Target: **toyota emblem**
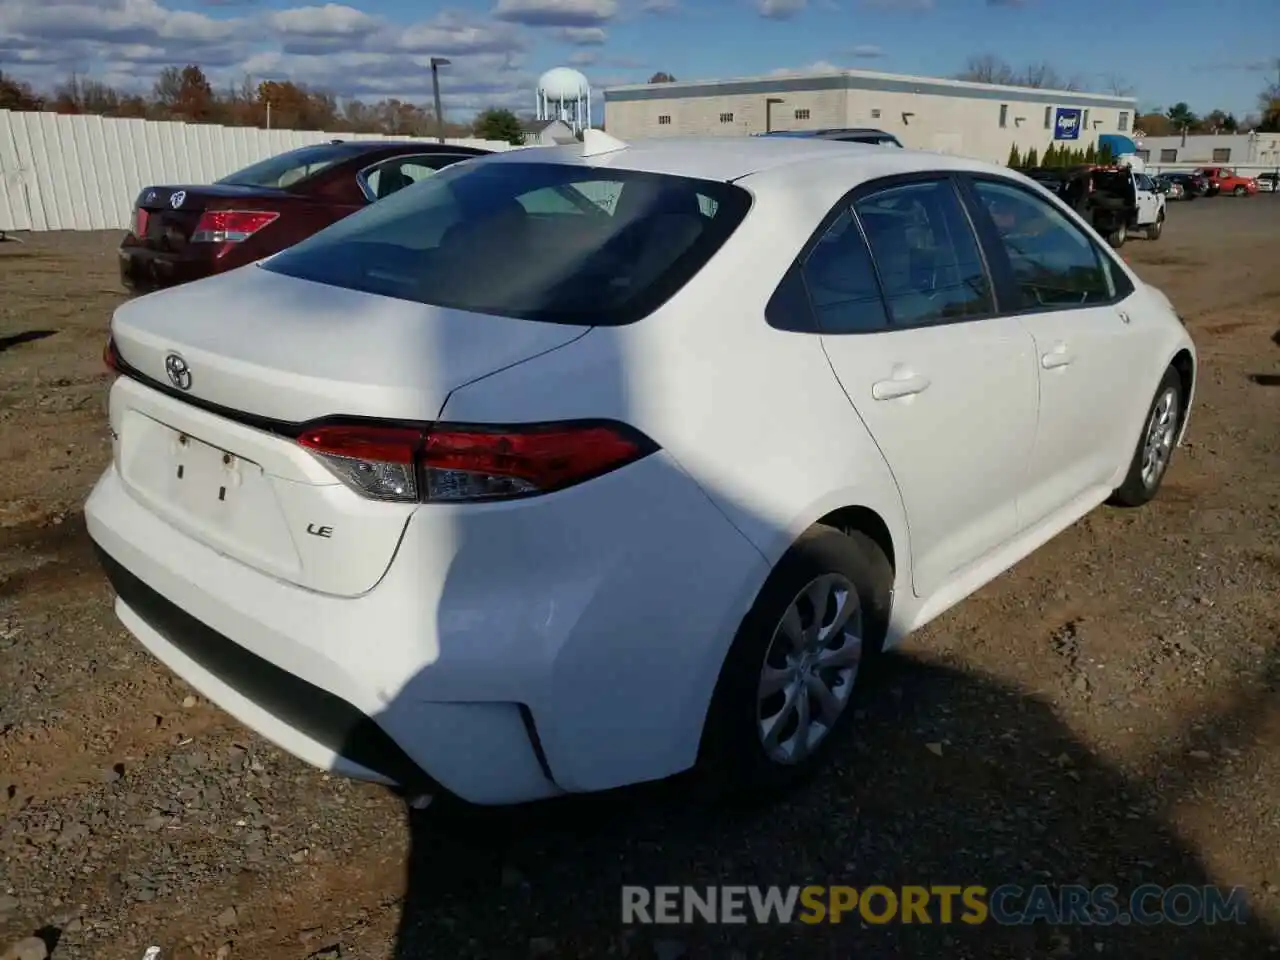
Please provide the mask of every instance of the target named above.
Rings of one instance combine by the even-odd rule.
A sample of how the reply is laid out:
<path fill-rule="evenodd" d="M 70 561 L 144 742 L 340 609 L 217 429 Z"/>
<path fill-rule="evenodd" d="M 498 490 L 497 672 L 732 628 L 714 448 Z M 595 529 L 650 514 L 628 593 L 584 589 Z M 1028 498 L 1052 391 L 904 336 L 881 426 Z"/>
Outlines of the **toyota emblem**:
<path fill-rule="evenodd" d="M 177 388 L 184 391 L 190 390 L 192 383 L 192 376 L 187 362 L 179 355 L 175 353 L 169 353 L 165 360 L 165 368 L 169 381 Z"/>

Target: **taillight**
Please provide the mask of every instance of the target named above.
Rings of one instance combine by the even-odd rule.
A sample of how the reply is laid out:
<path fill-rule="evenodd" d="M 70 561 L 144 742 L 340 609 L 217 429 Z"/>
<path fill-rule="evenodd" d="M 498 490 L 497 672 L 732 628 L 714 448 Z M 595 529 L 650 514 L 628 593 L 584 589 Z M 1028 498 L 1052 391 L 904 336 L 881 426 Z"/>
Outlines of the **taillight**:
<path fill-rule="evenodd" d="M 140 239 L 146 239 L 149 219 L 149 212 L 140 207 L 134 210 L 131 227 L 131 233 L 136 237 Z"/>
<path fill-rule="evenodd" d="M 191 236 L 192 242 L 203 242 L 221 244 L 239 243 L 247 239 L 276 220 L 280 216 L 279 212 L 235 210 L 209 210 L 202 214 Z M 226 248 L 217 255 L 224 253 Z"/>
<path fill-rule="evenodd" d="M 103 354 L 103 362 L 109 370 L 115 373 L 121 373 L 121 359 L 115 344 L 113 337 L 109 335 L 105 344 Z"/>
<path fill-rule="evenodd" d="M 425 428 L 352 424 L 318 425 L 300 434 L 298 442 L 313 453 L 347 486 L 370 499 L 400 502 L 474 502 L 524 497 L 558 491 L 609 472 L 653 453 L 658 447 L 648 438 L 623 424 L 591 421 L 508 426 L 434 425 Z"/>

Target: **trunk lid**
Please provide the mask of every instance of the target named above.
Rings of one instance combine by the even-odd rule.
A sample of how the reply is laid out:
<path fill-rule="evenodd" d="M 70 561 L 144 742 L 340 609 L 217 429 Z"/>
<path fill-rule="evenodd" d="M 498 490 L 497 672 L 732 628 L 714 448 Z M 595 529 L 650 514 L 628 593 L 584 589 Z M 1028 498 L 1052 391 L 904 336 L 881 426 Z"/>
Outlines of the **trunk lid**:
<path fill-rule="evenodd" d="M 191 235 L 205 210 L 262 206 L 266 210 L 278 210 L 279 203 L 292 195 L 280 189 L 219 184 L 183 185 L 153 186 L 142 189 L 136 201 L 130 231 L 143 247 L 164 252 L 180 253 L 190 241 Z"/>
<path fill-rule="evenodd" d="M 434 420 L 452 389 L 570 343 L 591 329 L 466 313 L 344 290 L 248 267 L 127 302 L 117 310 L 110 329 L 122 361 L 162 389 L 122 376 L 112 388 L 111 415 L 117 468 L 129 493 L 173 526 L 215 550 L 274 577 L 323 593 L 352 597 L 373 588 L 386 572 L 415 505 L 367 500 L 341 483 L 319 460 L 291 439 L 287 425 L 336 415 L 405 420 Z M 176 371 L 170 357 L 180 357 L 189 378 Z"/>

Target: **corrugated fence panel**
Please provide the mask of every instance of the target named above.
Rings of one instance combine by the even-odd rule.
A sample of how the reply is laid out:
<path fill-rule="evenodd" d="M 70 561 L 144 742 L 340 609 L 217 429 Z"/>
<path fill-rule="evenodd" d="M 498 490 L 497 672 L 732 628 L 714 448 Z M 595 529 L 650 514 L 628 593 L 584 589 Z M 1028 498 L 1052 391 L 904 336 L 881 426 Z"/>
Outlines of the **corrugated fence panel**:
<path fill-rule="evenodd" d="M 265 158 L 294 148 L 335 139 L 364 140 L 407 139 L 435 142 L 434 138 L 386 137 L 379 134 L 337 134 L 315 131 L 272 130 L 160 121 L 0 110 L 0 231 L 127 230 L 137 196 L 147 185 L 208 183 Z M 506 143 L 466 138 L 445 141 L 495 150 L 511 149 Z"/>
<path fill-rule="evenodd" d="M 0 110 L 0 229 L 28 230 L 32 227 L 26 195 L 25 172 L 20 163 L 12 127 L 13 123 L 8 110 Z"/>

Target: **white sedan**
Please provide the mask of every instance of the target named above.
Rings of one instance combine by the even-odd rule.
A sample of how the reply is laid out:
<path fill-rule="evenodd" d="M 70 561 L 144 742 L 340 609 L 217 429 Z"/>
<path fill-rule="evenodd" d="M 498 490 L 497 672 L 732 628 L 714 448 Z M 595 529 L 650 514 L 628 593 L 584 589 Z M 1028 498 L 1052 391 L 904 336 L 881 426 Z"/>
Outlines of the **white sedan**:
<path fill-rule="evenodd" d="M 1167 298 L 1137 277 L 1076 215 L 1035 183 L 1005 168 L 960 158 L 803 138 L 671 139 L 624 144 L 591 130 L 584 145 L 493 154 L 441 172 L 263 262 L 122 305 L 110 324 L 112 461 L 86 503 L 87 526 L 117 593 L 119 619 L 159 660 L 248 726 L 315 766 L 425 794 L 443 790 L 477 804 L 501 804 L 616 787 L 696 769 L 724 789 L 772 791 L 812 771 L 855 716 L 850 704 L 868 658 L 936 617 L 1105 501 L 1137 507 L 1155 495 L 1185 428 L 1196 376 L 1196 349 Z"/>

